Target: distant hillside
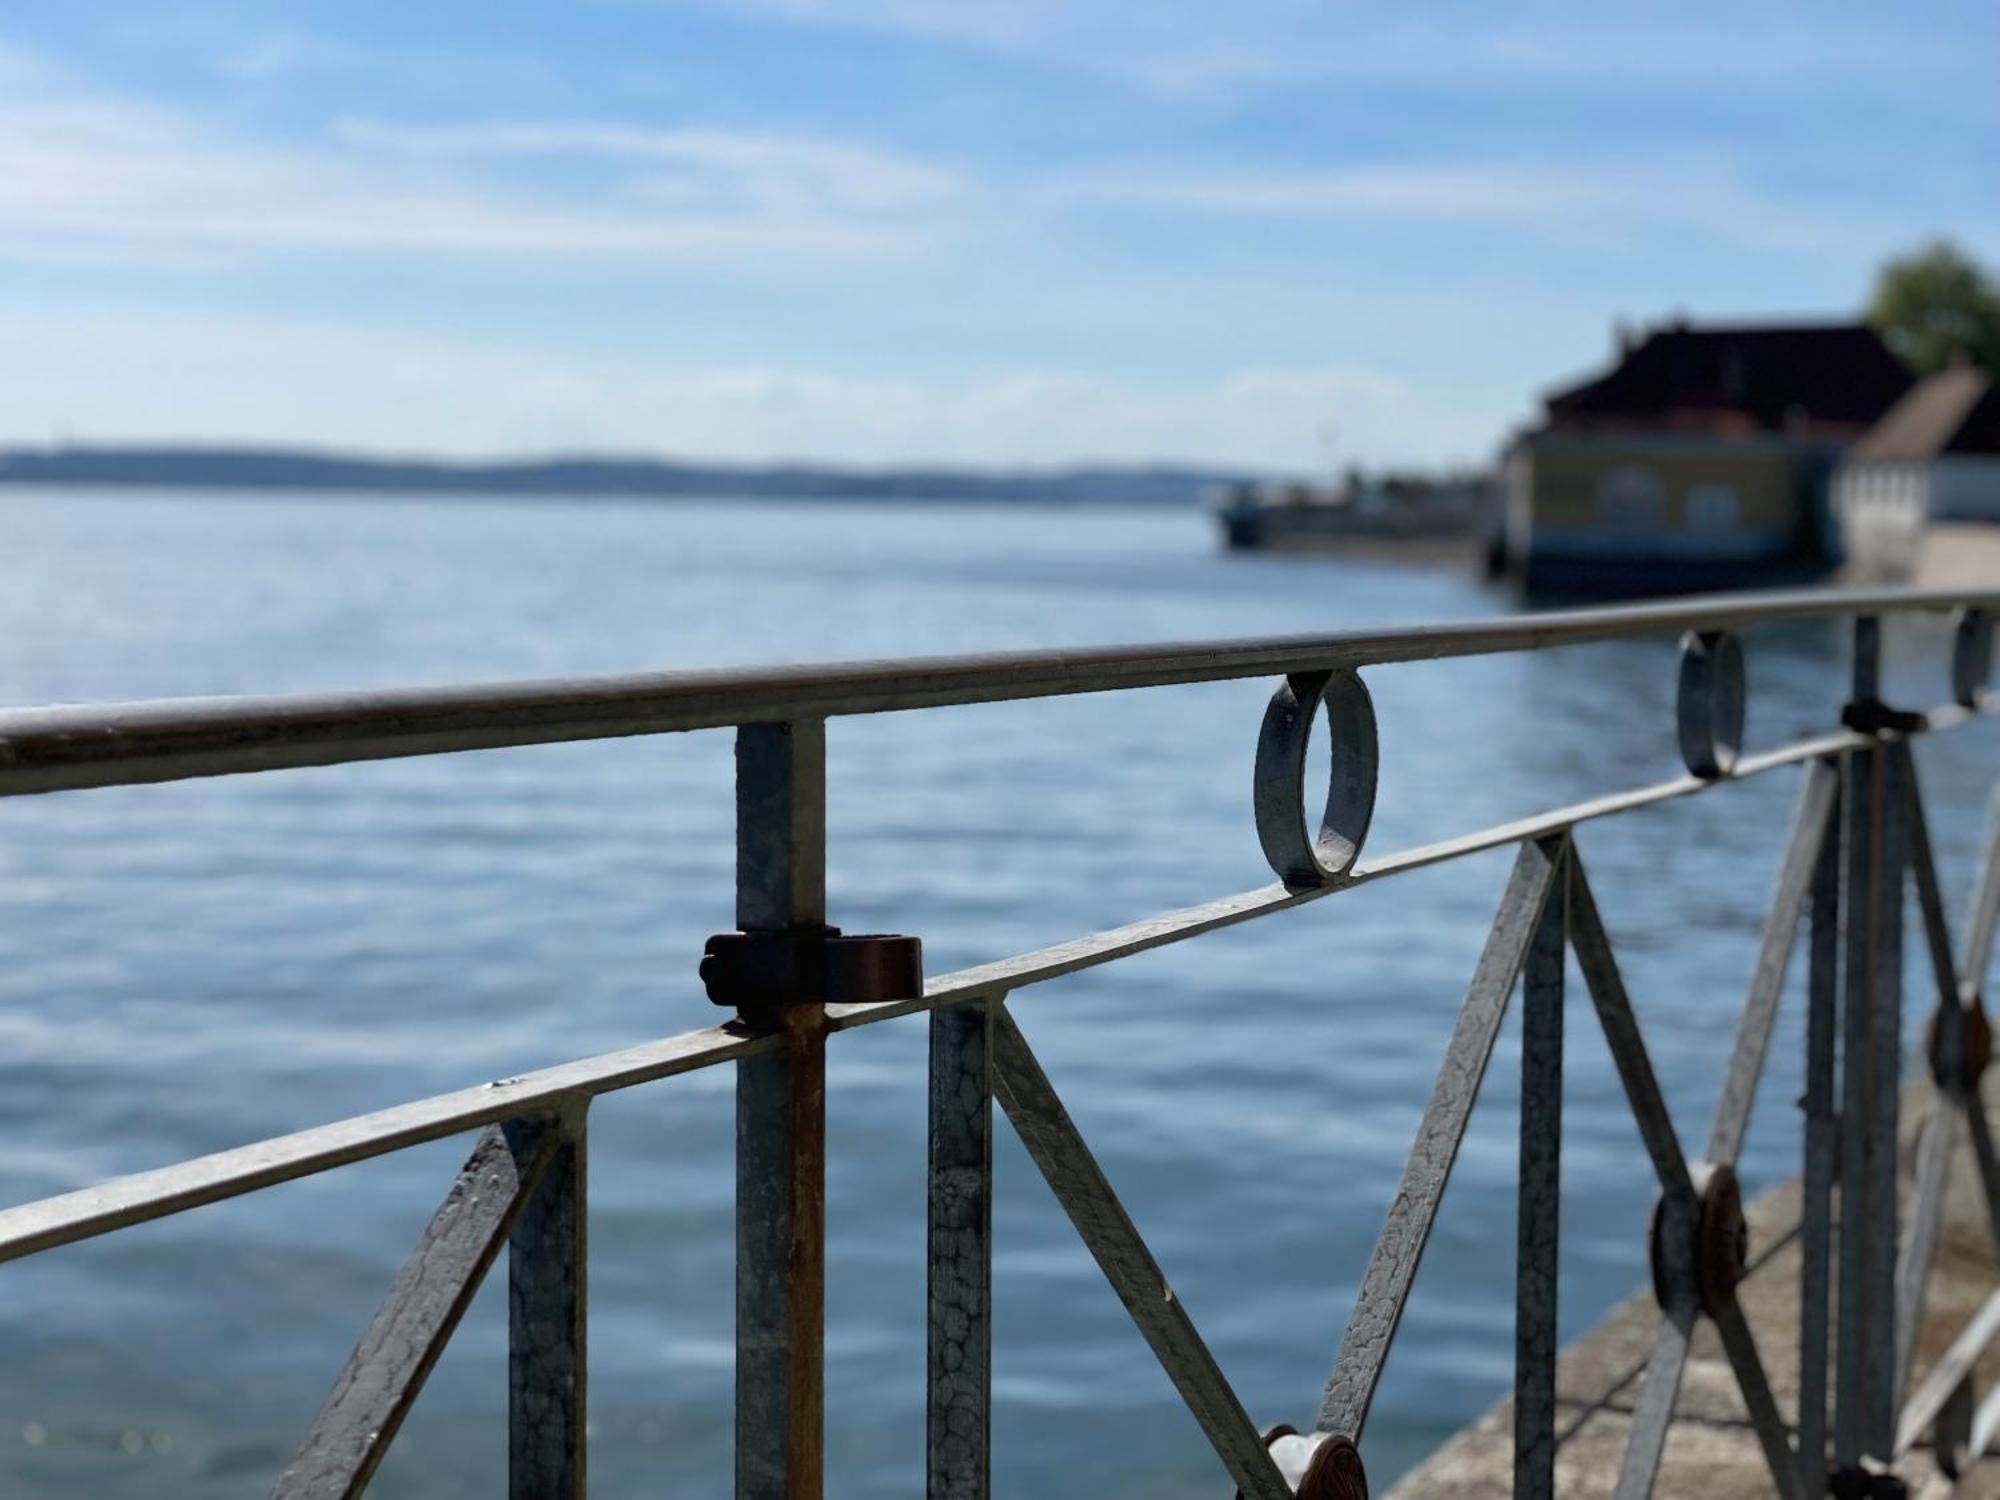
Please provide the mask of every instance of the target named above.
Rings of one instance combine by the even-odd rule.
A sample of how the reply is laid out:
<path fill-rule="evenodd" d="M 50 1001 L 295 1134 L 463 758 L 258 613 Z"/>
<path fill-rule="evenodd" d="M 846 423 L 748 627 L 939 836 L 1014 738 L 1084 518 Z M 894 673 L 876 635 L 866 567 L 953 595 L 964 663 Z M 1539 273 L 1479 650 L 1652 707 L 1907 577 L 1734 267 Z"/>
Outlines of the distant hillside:
<path fill-rule="evenodd" d="M 492 463 L 466 463 L 275 450 L 216 448 L 60 447 L 0 450 L 0 483 L 451 494 L 657 497 L 732 496 L 1183 505 L 1195 503 L 1210 486 L 1240 476 L 1179 467 L 1085 467 L 1056 471 L 995 472 L 921 468 L 870 471 L 801 466 L 753 467 L 605 457 L 567 457 Z"/>

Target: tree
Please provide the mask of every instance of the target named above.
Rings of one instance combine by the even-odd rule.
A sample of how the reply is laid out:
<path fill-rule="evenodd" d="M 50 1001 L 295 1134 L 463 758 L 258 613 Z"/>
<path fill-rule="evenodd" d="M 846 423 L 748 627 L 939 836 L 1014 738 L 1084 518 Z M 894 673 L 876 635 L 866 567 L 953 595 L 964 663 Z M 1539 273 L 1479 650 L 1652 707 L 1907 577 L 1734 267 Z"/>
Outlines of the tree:
<path fill-rule="evenodd" d="M 1920 373 L 1928 374 L 1944 368 L 1961 354 L 1991 370 L 2000 371 L 2000 284 L 1978 263 L 1948 240 L 1940 239 L 1915 252 L 1889 260 L 1880 268 L 1866 318 L 1896 353 Z"/>

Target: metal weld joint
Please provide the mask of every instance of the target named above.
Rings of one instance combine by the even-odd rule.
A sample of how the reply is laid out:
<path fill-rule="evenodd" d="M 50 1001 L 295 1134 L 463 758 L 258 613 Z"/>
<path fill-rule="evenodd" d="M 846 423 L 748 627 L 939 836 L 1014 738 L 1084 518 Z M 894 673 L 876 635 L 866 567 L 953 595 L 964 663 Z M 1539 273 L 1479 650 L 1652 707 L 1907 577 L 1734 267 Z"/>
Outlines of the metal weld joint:
<path fill-rule="evenodd" d="M 1280 1423 L 1263 1432 L 1263 1439 L 1286 1484 L 1293 1487 L 1296 1500 L 1369 1500 L 1367 1477 L 1355 1443 L 1343 1435 L 1317 1432 L 1303 1436 L 1289 1424 Z M 1239 1489 L 1234 1500 L 1244 1500 Z"/>
<path fill-rule="evenodd" d="M 777 931 L 729 932 L 708 938 L 699 971 L 711 1002 L 735 1010 L 744 1023 L 764 1030 L 782 1025 L 785 1013 L 802 1005 L 882 1002 L 920 998 L 923 990 L 921 942 L 918 938 L 885 934 L 844 935 L 835 927 L 806 927 Z"/>
<path fill-rule="evenodd" d="M 1649 1255 L 1656 1299 L 1665 1310 L 1692 1293 L 1702 1310 L 1715 1317 L 1728 1309 L 1747 1270 L 1747 1228 L 1737 1176 L 1728 1164 L 1689 1163 L 1696 1193 L 1690 1203 L 1681 1195 L 1663 1195 L 1656 1202 L 1649 1228 Z"/>

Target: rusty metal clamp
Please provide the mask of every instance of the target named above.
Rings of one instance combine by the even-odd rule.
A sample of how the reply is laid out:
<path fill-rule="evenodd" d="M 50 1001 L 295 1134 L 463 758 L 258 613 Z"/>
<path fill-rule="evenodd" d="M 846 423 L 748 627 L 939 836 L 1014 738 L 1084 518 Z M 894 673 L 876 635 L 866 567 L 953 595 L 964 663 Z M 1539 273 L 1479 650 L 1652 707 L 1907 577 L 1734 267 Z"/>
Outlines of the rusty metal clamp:
<path fill-rule="evenodd" d="M 1843 726 L 1858 733 L 1873 736 L 1889 733 L 1908 735 L 1924 732 L 1930 723 L 1925 713 L 1893 708 L 1878 700 L 1866 699 L 1848 703 L 1842 708 L 1841 719 Z"/>
<path fill-rule="evenodd" d="M 746 1023 L 762 1028 L 777 1025 L 786 1011 L 805 1004 L 866 1003 L 920 998 L 923 990 L 921 939 L 889 934 L 843 935 L 837 927 L 813 927 L 766 932 L 732 932 L 709 937 L 698 972 L 712 1003 L 735 1010 Z"/>

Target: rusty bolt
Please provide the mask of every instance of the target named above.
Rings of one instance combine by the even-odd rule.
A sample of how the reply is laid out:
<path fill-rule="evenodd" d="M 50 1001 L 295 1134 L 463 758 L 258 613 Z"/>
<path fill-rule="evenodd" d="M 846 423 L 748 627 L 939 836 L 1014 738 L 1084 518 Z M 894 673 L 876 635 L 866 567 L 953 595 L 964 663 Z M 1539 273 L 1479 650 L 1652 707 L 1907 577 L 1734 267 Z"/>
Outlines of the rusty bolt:
<path fill-rule="evenodd" d="M 1334 1434 L 1327 1437 L 1314 1452 L 1297 1491 L 1297 1500 L 1368 1500 L 1369 1491 L 1364 1467 L 1355 1444 L 1345 1436 Z"/>
<path fill-rule="evenodd" d="M 1691 1164 L 1696 1190 L 1696 1215 L 1693 1227 L 1695 1290 L 1702 1308 L 1713 1317 L 1733 1303 L 1736 1289 L 1747 1273 L 1747 1228 L 1738 1181 L 1732 1168 L 1725 1164 L 1705 1165 Z M 1663 1308 L 1671 1302 L 1667 1265 L 1661 1242 L 1665 1220 L 1664 1198 L 1656 1200 L 1649 1228 L 1648 1244 L 1656 1297 Z"/>
<path fill-rule="evenodd" d="M 1703 1307 L 1713 1316 L 1725 1310 L 1735 1299 L 1735 1290 L 1747 1273 L 1747 1228 L 1738 1181 L 1731 1166 L 1714 1165 L 1701 1189 L 1697 1250 L 1698 1284 Z"/>
<path fill-rule="evenodd" d="M 1957 1078 L 1951 1077 L 1943 1055 L 1941 1031 L 1945 1014 L 1942 1010 L 1933 1014 L 1926 1031 L 1925 1051 L 1932 1078 L 1940 1088 L 1949 1091 L 1976 1092 L 1980 1078 L 1991 1059 L 1992 1045 L 1991 1028 L 1979 999 L 1975 996 L 1962 1008 L 1963 1026 Z"/>

